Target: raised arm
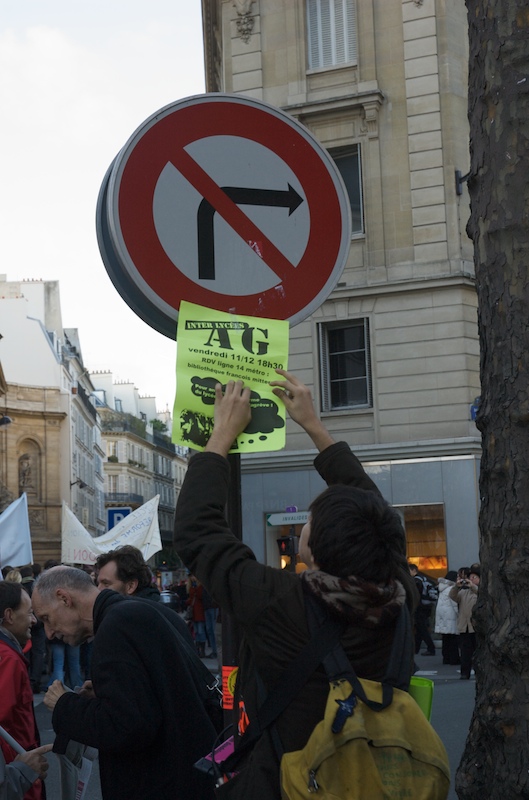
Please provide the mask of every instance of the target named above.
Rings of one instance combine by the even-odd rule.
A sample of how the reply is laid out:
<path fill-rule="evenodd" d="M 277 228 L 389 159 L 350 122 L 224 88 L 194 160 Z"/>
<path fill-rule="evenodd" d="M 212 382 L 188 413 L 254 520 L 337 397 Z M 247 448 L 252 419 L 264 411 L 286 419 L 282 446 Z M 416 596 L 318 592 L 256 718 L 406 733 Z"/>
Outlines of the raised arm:
<path fill-rule="evenodd" d="M 317 470 L 328 485 L 340 483 L 380 493 L 376 485 L 367 474 L 358 459 L 345 442 L 336 442 L 316 413 L 309 388 L 291 373 L 277 368 L 276 373 L 283 376 L 283 380 L 271 381 L 274 393 L 283 402 L 291 418 L 301 426 L 311 438 L 319 453 L 314 463 Z"/>
<path fill-rule="evenodd" d="M 283 376 L 283 381 L 273 381 L 269 384 L 274 387 L 273 391 L 276 396 L 281 399 L 292 419 L 302 427 L 311 438 L 317 448 L 321 452 L 331 445 L 335 443 L 329 432 L 316 414 L 311 394 L 310 389 L 297 379 L 293 374 L 281 369 L 276 369 L 277 373 Z"/>
<path fill-rule="evenodd" d="M 250 389 L 244 386 L 243 382 L 230 380 L 227 384 L 223 395 L 221 383 L 217 383 L 215 387 L 215 396 L 214 425 L 212 434 L 205 448 L 206 452 L 213 452 L 226 457 L 237 436 L 247 427 L 251 419 L 250 402 Z"/>

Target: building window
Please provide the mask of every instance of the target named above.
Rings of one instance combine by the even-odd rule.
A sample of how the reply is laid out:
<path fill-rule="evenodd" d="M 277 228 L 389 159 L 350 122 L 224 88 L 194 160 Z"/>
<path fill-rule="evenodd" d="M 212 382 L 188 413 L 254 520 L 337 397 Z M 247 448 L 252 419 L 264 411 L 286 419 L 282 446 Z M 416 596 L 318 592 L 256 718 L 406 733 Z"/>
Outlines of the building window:
<path fill-rule="evenodd" d="M 307 28 L 309 69 L 315 69 L 347 63 L 356 63 L 357 56 L 356 35 L 356 0 L 307 0 Z"/>
<path fill-rule="evenodd" d="M 332 154 L 333 159 L 340 173 L 345 185 L 349 198 L 351 211 L 352 229 L 352 235 L 364 233 L 363 206 L 361 166 L 360 145 L 355 145 L 345 150 L 335 151 Z"/>
<path fill-rule="evenodd" d="M 328 411 L 359 407 L 372 407 L 371 375 L 369 343 L 369 325 L 368 318 L 337 323 L 327 323 L 319 325 L 321 382 L 322 411 Z"/>

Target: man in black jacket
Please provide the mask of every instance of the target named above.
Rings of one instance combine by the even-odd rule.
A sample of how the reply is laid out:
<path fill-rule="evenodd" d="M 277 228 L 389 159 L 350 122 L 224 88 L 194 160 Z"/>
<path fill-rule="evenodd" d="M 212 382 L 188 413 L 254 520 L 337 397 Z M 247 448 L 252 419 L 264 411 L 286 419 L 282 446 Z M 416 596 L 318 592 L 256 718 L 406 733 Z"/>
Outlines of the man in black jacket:
<path fill-rule="evenodd" d="M 342 643 L 359 677 L 381 680 L 384 675 L 392 644 L 396 620 L 405 601 L 413 609 L 416 591 L 407 567 L 405 537 L 398 515 L 385 501 L 346 443 L 336 443 L 315 413 L 309 389 L 288 372 L 277 370 L 282 379 L 272 382 L 275 394 L 285 405 L 292 419 L 304 428 L 320 452 L 314 464 L 329 487 L 311 505 L 311 516 L 300 537 L 299 555 L 309 568 L 302 576 L 258 564 L 252 551 L 231 533 L 224 514 L 229 484 L 229 465 L 226 457 L 234 441 L 250 422 L 250 391 L 240 382 L 229 381 L 224 389 L 217 383 L 214 430 L 203 452 L 192 457 L 180 494 L 175 515 L 175 548 L 184 562 L 218 601 L 221 608 L 235 617 L 243 632 L 235 705 L 241 720 L 255 718 L 264 694 L 268 694 L 309 639 L 303 591 L 311 592 L 331 614 L 346 623 Z M 297 697 L 278 718 L 274 730 L 266 729 L 239 773 L 220 788 L 219 797 L 241 800 L 277 800 L 281 797 L 276 733 L 285 752 L 301 749 L 323 716 L 329 686 L 324 672 L 318 669 L 300 689 Z"/>
<path fill-rule="evenodd" d="M 125 545 L 98 556 L 95 563 L 96 573 L 96 584 L 100 590 L 111 589 L 122 595 L 156 602 L 160 602 L 160 593 L 157 587 L 153 584 L 151 571 L 140 550 L 132 545 Z M 160 609 L 189 644 L 195 646 L 188 627 L 183 619 L 172 609 L 160 603 Z"/>
<path fill-rule="evenodd" d="M 87 697 L 66 691 L 58 680 L 48 690 L 43 703 L 53 712 L 52 723 L 57 736 L 55 746 L 56 752 L 63 752 L 69 739 L 98 748 L 103 800 L 204 800 L 211 796 L 192 764 L 209 750 L 216 735 L 193 683 L 185 656 L 164 615 L 152 603 L 135 601 L 110 590 L 99 591 L 87 574 L 81 570 L 61 566 L 46 571 L 36 582 L 33 593 L 35 612 L 43 622 L 48 638 L 58 637 L 68 644 L 76 646 L 94 635 L 92 662 L 92 680 L 95 696 Z"/>

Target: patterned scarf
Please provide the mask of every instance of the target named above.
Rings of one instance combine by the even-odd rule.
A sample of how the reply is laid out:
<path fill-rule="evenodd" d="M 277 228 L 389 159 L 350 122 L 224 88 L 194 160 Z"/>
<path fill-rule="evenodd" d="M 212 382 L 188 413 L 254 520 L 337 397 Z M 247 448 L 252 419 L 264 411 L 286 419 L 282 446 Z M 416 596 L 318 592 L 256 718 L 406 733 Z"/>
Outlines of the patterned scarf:
<path fill-rule="evenodd" d="M 393 580 L 386 584 L 375 584 L 354 576 L 342 578 L 317 570 L 307 570 L 302 573 L 302 578 L 310 592 L 324 604 L 331 615 L 352 623 L 361 624 L 365 627 L 374 628 L 390 624 L 397 616 L 406 599 L 406 594 L 403 586 L 399 581 Z"/>

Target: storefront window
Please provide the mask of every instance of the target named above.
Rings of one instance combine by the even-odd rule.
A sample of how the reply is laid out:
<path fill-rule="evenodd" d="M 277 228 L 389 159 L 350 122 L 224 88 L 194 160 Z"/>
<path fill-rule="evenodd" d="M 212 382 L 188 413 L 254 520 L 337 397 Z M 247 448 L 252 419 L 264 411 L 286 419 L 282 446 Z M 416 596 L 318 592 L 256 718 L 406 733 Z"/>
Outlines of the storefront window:
<path fill-rule="evenodd" d="M 437 578 L 444 577 L 448 569 L 444 510 L 444 506 L 441 502 L 437 504 L 400 506 L 395 507 L 403 519 L 406 533 L 408 560 L 416 564 L 420 571 Z"/>
<path fill-rule="evenodd" d="M 416 564 L 420 571 L 437 578 L 444 577 L 448 568 L 444 508 L 442 503 L 437 504 L 394 506 L 402 520 L 406 533 L 408 560 Z M 308 516 L 308 511 L 299 512 L 295 514 L 281 513 L 266 514 L 266 564 L 295 572 L 303 571 L 306 567 L 300 560 L 298 551 L 299 537 L 304 524 Z"/>

